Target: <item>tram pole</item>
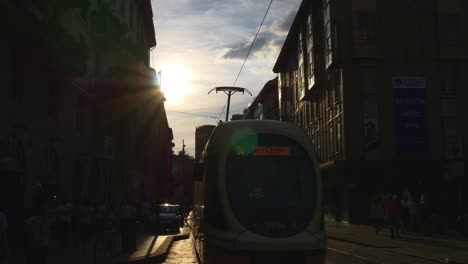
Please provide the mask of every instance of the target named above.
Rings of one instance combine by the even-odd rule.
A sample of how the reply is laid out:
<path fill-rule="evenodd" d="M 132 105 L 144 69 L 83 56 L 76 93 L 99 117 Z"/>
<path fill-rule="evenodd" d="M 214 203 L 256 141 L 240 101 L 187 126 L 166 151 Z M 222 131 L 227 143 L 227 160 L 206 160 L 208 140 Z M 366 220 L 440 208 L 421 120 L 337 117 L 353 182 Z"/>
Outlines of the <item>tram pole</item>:
<path fill-rule="evenodd" d="M 226 115 L 226 122 L 228 121 L 229 113 L 230 105 L 230 101 L 232 93 L 230 90 L 228 93 L 228 96 L 227 106 Z"/>
<path fill-rule="evenodd" d="M 252 96 L 252 94 L 248 89 L 240 87 L 226 86 L 222 86 L 220 87 L 216 87 L 210 90 L 208 93 L 209 94 L 214 91 L 216 91 L 216 93 L 219 91 L 223 92 L 227 95 L 228 95 L 227 107 L 226 116 L 226 123 L 228 120 L 229 116 L 230 100 L 232 95 L 238 92 L 242 92 L 243 95 L 245 92 Z M 223 113 L 220 113 L 220 117 L 222 114 Z"/>

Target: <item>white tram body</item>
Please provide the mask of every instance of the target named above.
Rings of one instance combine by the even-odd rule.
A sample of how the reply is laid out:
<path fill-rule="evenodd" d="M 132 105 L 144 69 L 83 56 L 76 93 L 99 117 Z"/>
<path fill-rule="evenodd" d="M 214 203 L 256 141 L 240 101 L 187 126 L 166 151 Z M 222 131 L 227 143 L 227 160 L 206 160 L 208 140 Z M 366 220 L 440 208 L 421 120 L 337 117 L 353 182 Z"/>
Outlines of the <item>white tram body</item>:
<path fill-rule="evenodd" d="M 325 263 L 327 243 L 322 203 L 322 182 L 318 162 L 308 135 L 302 128 L 286 122 L 259 120 L 242 120 L 223 123 L 214 129 L 203 153 L 199 166 L 199 178 L 194 183 L 194 203 L 193 232 L 196 253 L 202 263 Z"/>

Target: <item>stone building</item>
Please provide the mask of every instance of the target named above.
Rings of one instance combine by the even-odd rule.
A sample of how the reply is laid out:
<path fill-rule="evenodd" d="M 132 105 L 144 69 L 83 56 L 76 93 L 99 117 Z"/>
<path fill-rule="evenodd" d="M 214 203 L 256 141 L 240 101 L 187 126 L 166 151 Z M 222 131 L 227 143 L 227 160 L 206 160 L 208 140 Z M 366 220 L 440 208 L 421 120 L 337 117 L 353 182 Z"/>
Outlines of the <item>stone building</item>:
<path fill-rule="evenodd" d="M 468 126 L 465 100 L 468 93 L 463 87 L 468 83 L 468 76 L 462 73 L 468 70 L 468 51 L 465 40 L 468 35 L 467 2 L 458 0 L 405 1 L 349 0 L 319 0 L 302 2 L 274 68 L 274 72 L 278 74 L 281 119 L 304 127 L 308 132 L 318 155 L 324 177 L 327 206 L 337 219 L 345 218 L 352 222 L 365 222 L 368 218 L 370 203 L 375 195 L 391 192 L 399 193 L 408 187 L 417 201 L 422 193 L 426 193 L 450 206 L 438 209 L 452 219 L 459 209 L 468 204 L 468 183 L 465 169 Z"/>

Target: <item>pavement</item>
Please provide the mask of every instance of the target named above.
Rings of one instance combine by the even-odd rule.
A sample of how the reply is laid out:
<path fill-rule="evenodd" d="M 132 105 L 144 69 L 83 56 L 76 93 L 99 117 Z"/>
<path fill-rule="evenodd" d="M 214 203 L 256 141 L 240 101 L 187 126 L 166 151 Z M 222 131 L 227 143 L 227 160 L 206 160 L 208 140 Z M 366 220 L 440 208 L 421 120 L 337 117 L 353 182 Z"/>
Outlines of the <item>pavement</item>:
<path fill-rule="evenodd" d="M 390 234 L 388 229 L 384 229 L 381 233 L 377 235 L 373 227 L 365 225 L 350 224 L 343 222 L 335 222 L 327 218 L 326 223 L 329 240 L 342 241 L 362 246 L 368 248 L 376 254 L 381 254 L 378 252 L 384 252 L 389 255 L 390 259 L 394 258 L 396 259 L 405 256 L 409 259 L 417 259 L 421 262 L 416 262 L 412 261 L 403 263 L 439 263 L 468 264 L 468 239 L 457 239 L 438 236 L 430 236 L 420 233 L 406 233 L 402 234 L 400 239 L 391 239 Z M 141 240 L 138 250 L 129 256 L 121 257 L 118 262 L 112 262 L 117 264 L 126 263 L 197 263 L 193 257 L 193 244 L 190 240 L 190 227 L 186 226 L 182 230 L 180 234 L 172 235 L 160 236 L 156 238 L 149 236 L 145 240 Z"/>
<path fill-rule="evenodd" d="M 77 239 L 73 239 L 75 242 L 64 245 L 55 240 L 50 241 L 47 259 L 47 263 L 52 264 L 95 264 L 99 263 L 112 264 L 120 264 L 129 263 L 133 264 L 148 263 L 162 263 L 166 259 L 173 242 L 189 238 L 190 232 L 190 227 L 186 226 L 180 229 L 180 233 L 176 234 L 168 234 L 156 236 L 145 232 L 137 232 L 137 250 L 129 254 L 125 254 L 121 253 L 121 246 L 120 235 L 118 232 L 114 234 L 114 238 L 112 244 L 112 253 L 96 257 L 95 252 L 95 238 L 90 239 L 86 245 L 80 244 Z M 23 264 L 26 262 L 24 252 L 18 250 L 14 250 L 6 263 L 13 264 Z"/>
<path fill-rule="evenodd" d="M 365 225 L 350 224 L 343 222 L 336 222 L 327 218 L 326 222 L 328 235 L 329 239 L 344 241 L 357 244 L 371 248 L 382 249 L 400 254 L 406 255 L 441 263 L 468 263 L 468 240 L 433 236 L 429 236 L 421 233 L 406 233 L 402 234 L 400 239 L 391 239 L 389 230 L 385 229 L 377 235 L 373 227 Z"/>
<path fill-rule="evenodd" d="M 130 254 L 123 255 L 119 256 L 112 261 L 112 263 L 119 264 L 130 263 L 134 264 L 147 263 L 159 263 L 164 262 L 174 241 L 180 240 L 189 238 L 190 232 L 190 227 L 184 226 L 179 234 L 172 234 L 156 236 L 149 235 L 141 236 L 137 239 L 137 250 Z"/>

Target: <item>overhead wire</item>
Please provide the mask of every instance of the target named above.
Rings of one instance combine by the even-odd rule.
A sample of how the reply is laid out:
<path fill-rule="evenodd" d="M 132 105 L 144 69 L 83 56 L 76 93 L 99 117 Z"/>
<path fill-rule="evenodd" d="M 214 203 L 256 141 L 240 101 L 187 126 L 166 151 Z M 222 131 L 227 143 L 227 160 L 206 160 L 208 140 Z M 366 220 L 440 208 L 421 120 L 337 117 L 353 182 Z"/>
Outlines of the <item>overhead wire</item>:
<path fill-rule="evenodd" d="M 245 58 L 239 71 L 233 85 L 231 86 L 235 86 L 239 78 L 242 71 L 249 56 L 253 46 L 262 27 L 266 17 L 274 0 L 270 0 L 270 3 L 264 15 L 259 27 L 251 44 Z M 227 104 L 227 101 L 226 101 L 222 109 L 220 115 L 219 113 L 218 119 L 221 117 L 224 111 Z"/>
<path fill-rule="evenodd" d="M 208 116 L 210 115 L 197 114 L 191 113 L 180 111 L 170 110 L 166 109 L 167 112 L 172 112 L 182 114 L 196 116 L 210 118 L 217 120 L 219 119 L 214 116 Z"/>

